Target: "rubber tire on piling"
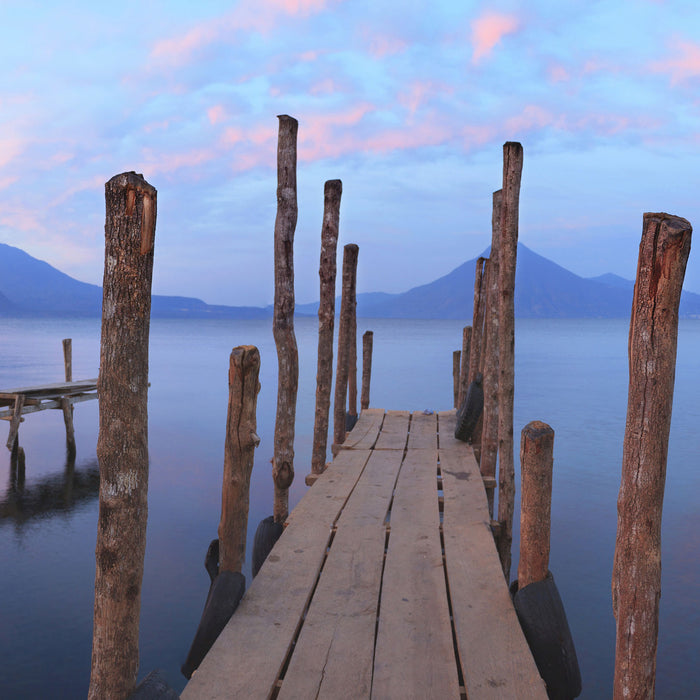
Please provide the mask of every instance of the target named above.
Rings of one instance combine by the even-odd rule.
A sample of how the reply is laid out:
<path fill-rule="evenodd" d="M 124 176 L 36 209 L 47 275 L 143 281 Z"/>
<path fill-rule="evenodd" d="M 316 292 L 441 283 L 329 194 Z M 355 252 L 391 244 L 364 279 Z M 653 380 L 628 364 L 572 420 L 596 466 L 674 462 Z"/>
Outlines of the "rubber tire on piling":
<path fill-rule="evenodd" d="M 455 438 L 464 442 L 471 442 L 474 430 L 477 424 L 483 410 L 484 400 L 484 396 L 482 384 L 482 375 L 479 373 L 474 381 L 470 383 L 465 399 L 456 416 Z"/>
<path fill-rule="evenodd" d="M 181 667 L 182 674 L 189 680 L 200 664 L 237 608 L 239 603 L 245 592 L 245 576 L 239 572 L 221 571 L 211 585 L 201 619 L 186 660 Z"/>
<path fill-rule="evenodd" d="M 130 695 L 128 700 L 179 700 L 179 695 L 169 685 L 162 670 L 156 669 L 148 674 L 137 686 L 133 693 Z"/>
<path fill-rule="evenodd" d="M 273 516 L 269 516 L 260 522 L 256 531 L 254 539 L 252 561 L 252 576 L 255 578 L 272 548 L 283 532 L 283 525 L 274 521 Z"/>
<path fill-rule="evenodd" d="M 532 583 L 519 591 L 517 579 L 512 583 L 510 589 L 518 619 L 531 651 L 541 677 L 546 683 L 549 700 L 572 700 L 580 695 L 582 687 L 581 677 L 576 652 L 564 608 L 551 572 L 549 571 L 545 580 Z"/>

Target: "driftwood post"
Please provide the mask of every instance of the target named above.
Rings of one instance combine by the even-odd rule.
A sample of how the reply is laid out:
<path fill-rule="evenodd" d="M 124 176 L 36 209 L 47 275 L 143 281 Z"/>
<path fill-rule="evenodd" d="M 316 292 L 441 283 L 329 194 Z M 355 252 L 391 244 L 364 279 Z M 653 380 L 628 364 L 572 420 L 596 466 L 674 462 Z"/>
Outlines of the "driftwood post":
<path fill-rule="evenodd" d="M 373 331 L 369 330 L 363 334 L 363 365 L 362 378 L 361 401 L 361 410 L 369 408 L 370 402 L 371 371 L 372 365 L 373 339 Z"/>
<path fill-rule="evenodd" d="M 546 578 L 549 565 L 551 521 L 551 505 L 554 431 L 548 424 L 538 421 L 532 421 L 522 429 L 520 454 L 522 481 L 521 508 L 520 555 L 518 569 L 518 588 L 522 589 L 531 583 L 542 581 Z"/>
<path fill-rule="evenodd" d="M 669 434 L 673 399 L 680 296 L 691 242 L 692 226 L 684 219 L 662 213 L 645 213 L 629 335 L 629 389 L 621 484 L 618 500 L 618 523 L 612 584 L 613 608 L 616 620 L 616 654 L 614 684 L 614 700 L 654 698 L 659 604 L 661 589 L 661 525 Z"/>
<path fill-rule="evenodd" d="M 341 309 L 338 338 L 338 345 L 334 402 L 334 435 L 333 454 L 337 453 L 338 446 L 344 442 L 346 431 L 346 405 L 350 352 L 350 340 L 353 311 L 350 307 L 355 305 L 356 287 L 356 272 L 359 248 L 356 244 L 347 244 L 344 248 L 342 275 L 342 286 Z"/>
<path fill-rule="evenodd" d="M 134 689 L 138 668 L 138 642 L 141 587 L 146 538 L 148 474 L 147 396 L 148 392 L 148 352 L 154 241 L 156 218 L 156 190 L 139 175 L 129 172 L 114 177 L 105 184 L 106 217 L 101 349 L 98 385 L 99 407 L 99 431 L 97 449 L 100 471 L 99 510 L 97 533 L 94 617 L 91 677 L 88 697 L 92 700 L 128 698 Z"/>
<path fill-rule="evenodd" d="M 230 356 L 229 379 L 229 397 L 224 459 L 221 518 L 218 531 L 219 541 L 219 571 L 241 572 L 245 557 L 247 527 L 249 504 L 250 479 L 254 461 L 254 452 L 260 440 L 256 432 L 257 428 L 256 415 L 257 397 L 260 387 L 259 381 L 260 357 L 258 349 L 253 346 L 240 346 L 233 349 Z"/>
<path fill-rule="evenodd" d="M 459 408 L 460 373 L 461 365 L 461 350 L 457 350 L 453 352 L 453 400 L 454 408 Z"/>
<path fill-rule="evenodd" d="M 462 405 L 466 397 L 469 383 L 469 361 L 471 345 L 472 326 L 467 326 L 463 328 L 460 374 L 459 387 L 458 408 Z"/>
<path fill-rule="evenodd" d="M 288 514 L 288 490 L 295 476 L 293 467 L 296 405 L 298 382 L 298 353 L 294 327 L 295 298 L 294 293 L 293 244 L 297 217 L 297 189 L 296 174 L 298 121 L 290 116 L 280 115 L 279 122 L 277 168 L 278 173 L 277 210 L 274 233 L 275 288 L 273 322 L 273 333 L 277 349 L 278 361 L 278 386 L 272 473 L 274 485 L 274 499 L 273 516 L 276 523 L 284 523 Z"/>
<path fill-rule="evenodd" d="M 354 426 L 357 420 L 358 413 L 357 406 L 357 326 L 356 303 L 356 289 L 353 285 L 353 302 L 349 306 L 350 318 L 348 344 L 348 417 L 350 422 L 350 426 Z M 355 284 L 356 282 L 356 269 L 355 271 Z"/>
<path fill-rule="evenodd" d="M 498 433 L 499 479 L 498 518 L 500 525 L 500 534 L 498 540 L 498 549 L 506 581 L 510 580 L 512 532 L 515 493 L 513 439 L 514 377 L 514 291 L 518 233 L 519 194 L 523 161 L 523 149 L 519 142 L 506 142 L 504 148 L 502 211 L 500 232 L 499 261 L 499 401 L 498 409 L 499 425 Z"/>
<path fill-rule="evenodd" d="M 69 455 L 75 455 L 76 449 L 73 415 L 73 405 L 67 398 L 61 398 L 61 404 L 66 430 L 66 447 Z M 62 340 L 64 359 L 65 381 L 72 382 L 72 339 L 68 338 Z"/>
<path fill-rule="evenodd" d="M 325 469 L 327 453 L 331 389 L 333 370 L 333 345 L 335 310 L 336 269 L 337 243 L 339 232 L 339 216 L 342 191 L 342 183 L 339 179 L 325 182 L 324 191 L 324 211 L 321 238 L 321 247 L 319 272 L 320 282 L 319 326 L 316 399 L 311 474 L 306 477 L 306 482 L 309 486 Z"/>

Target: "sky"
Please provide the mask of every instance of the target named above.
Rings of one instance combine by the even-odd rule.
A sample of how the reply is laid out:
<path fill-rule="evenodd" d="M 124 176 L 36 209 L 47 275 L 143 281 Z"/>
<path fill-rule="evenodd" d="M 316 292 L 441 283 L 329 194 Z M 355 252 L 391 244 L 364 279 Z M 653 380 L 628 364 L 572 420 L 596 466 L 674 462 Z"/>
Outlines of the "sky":
<path fill-rule="evenodd" d="M 276 207 L 277 114 L 298 118 L 298 220 L 295 237 L 296 300 L 300 303 L 317 300 L 324 181 L 343 180 L 339 246 L 359 244 L 358 291 L 398 292 L 432 281 L 479 254 L 490 244 L 492 191 L 501 188 L 503 143 L 520 140 L 524 147 L 519 241 L 583 277 L 609 272 L 634 279 L 644 211 L 667 211 L 700 226 L 700 4 L 693 0 L 546 0 L 474 2 L 467 0 L 198 0 L 121 0 L 117 3 L 37 0 L 0 1 L 0 242 L 17 246 L 78 279 L 101 285 L 104 261 L 104 183 L 118 173 L 135 169 L 159 190 L 153 293 L 193 296 L 212 304 L 265 305 L 273 301 L 273 236 Z M 700 293 L 700 254 L 690 252 L 685 288 Z"/>

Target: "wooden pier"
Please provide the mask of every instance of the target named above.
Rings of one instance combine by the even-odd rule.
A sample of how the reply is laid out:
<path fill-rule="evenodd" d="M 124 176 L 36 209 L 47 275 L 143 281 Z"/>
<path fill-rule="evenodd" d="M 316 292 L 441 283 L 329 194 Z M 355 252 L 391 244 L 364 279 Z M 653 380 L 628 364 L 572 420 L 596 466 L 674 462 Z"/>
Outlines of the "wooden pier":
<path fill-rule="evenodd" d="M 183 700 L 225 698 L 403 698 L 470 699 L 547 698 L 546 691 L 516 617 L 492 535 L 484 485 L 470 445 L 454 440 L 455 411 L 425 414 L 367 408 L 340 448 L 338 455 L 290 514 L 287 526 L 226 627 L 181 695 Z"/>

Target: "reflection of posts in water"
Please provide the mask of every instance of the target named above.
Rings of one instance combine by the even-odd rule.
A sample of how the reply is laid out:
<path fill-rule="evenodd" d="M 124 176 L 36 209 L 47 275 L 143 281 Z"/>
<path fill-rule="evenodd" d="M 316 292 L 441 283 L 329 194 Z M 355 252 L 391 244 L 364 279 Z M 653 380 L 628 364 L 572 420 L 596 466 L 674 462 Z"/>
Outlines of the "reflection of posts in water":
<path fill-rule="evenodd" d="M 156 218 L 156 190 L 139 175 L 131 172 L 115 176 L 105 186 L 106 210 L 102 329 L 98 386 L 99 406 L 99 431 L 97 452 L 100 468 L 99 512 L 97 534 L 94 618 L 91 675 L 88 699 L 127 698 L 135 688 L 138 669 L 138 648 L 140 601 L 146 538 L 148 471 L 147 395 L 148 391 L 148 350 L 154 239 Z"/>

